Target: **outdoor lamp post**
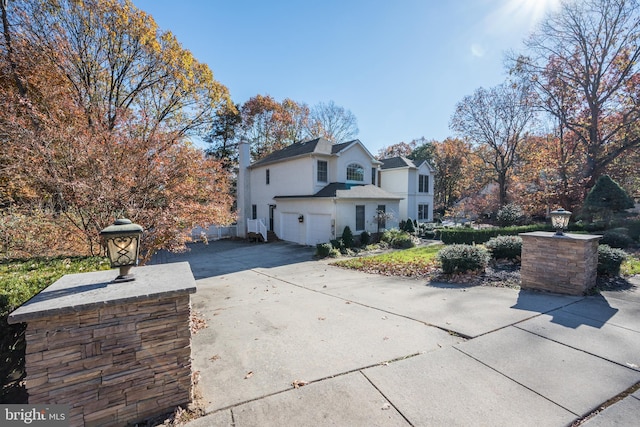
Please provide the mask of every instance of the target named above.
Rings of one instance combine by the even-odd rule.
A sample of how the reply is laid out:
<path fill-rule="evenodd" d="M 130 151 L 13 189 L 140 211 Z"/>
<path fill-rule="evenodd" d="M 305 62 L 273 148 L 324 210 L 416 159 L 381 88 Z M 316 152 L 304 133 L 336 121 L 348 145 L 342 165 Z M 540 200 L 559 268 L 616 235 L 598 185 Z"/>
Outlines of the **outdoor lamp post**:
<path fill-rule="evenodd" d="M 562 207 L 557 210 L 550 212 L 551 220 L 553 228 L 556 229 L 555 236 L 560 236 L 564 235 L 563 230 L 567 228 L 572 212 L 564 210 Z"/>
<path fill-rule="evenodd" d="M 137 265 L 140 239 L 143 229 L 140 225 L 134 224 L 128 219 L 123 218 L 117 220 L 111 225 L 101 231 L 100 235 L 105 241 L 112 268 L 119 267 L 119 274 L 114 280 L 114 282 L 124 282 L 136 280 L 129 272 L 132 266 Z"/>

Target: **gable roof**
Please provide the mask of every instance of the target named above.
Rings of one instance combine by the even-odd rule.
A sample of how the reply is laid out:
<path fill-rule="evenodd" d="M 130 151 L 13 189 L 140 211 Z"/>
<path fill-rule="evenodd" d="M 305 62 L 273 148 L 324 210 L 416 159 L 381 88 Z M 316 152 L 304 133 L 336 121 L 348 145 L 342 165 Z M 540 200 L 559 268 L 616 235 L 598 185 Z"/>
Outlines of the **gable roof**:
<path fill-rule="evenodd" d="M 413 167 L 413 168 L 417 167 L 413 162 L 413 161 L 405 157 L 397 156 L 399 157 L 395 157 L 387 159 L 381 159 L 382 165 L 381 169 L 389 169 L 409 167 Z"/>
<path fill-rule="evenodd" d="M 329 155 L 338 155 L 355 144 L 359 144 L 372 159 L 375 163 L 377 161 L 358 139 L 338 144 L 333 144 L 324 138 L 321 137 L 310 140 L 297 142 L 286 147 L 280 150 L 275 151 L 263 158 L 251 164 L 249 167 L 252 167 L 275 163 L 289 159 L 309 155 L 313 153 Z"/>

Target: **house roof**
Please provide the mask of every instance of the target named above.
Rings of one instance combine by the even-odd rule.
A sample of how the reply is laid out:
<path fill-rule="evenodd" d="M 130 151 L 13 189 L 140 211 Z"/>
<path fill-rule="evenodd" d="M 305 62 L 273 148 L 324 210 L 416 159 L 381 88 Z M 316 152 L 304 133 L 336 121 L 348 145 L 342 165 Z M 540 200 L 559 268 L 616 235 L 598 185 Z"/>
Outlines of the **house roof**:
<path fill-rule="evenodd" d="M 273 198 L 280 199 L 303 198 L 330 198 L 353 199 L 375 199 L 398 200 L 403 199 L 374 185 L 368 184 L 368 185 L 337 183 L 338 182 L 329 184 L 313 195 L 276 196 Z"/>
<path fill-rule="evenodd" d="M 274 163 L 296 157 L 308 155 L 313 153 L 329 155 L 334 155 L 338 154 L 355 143 L 359 144 L 366 150 L 366 149 L 358 139 L 338 144 L 333 144 L 324 138 L 321 137 L 310 140 L 297 142 L 286 147 L 280 150 L 275 151 L 263 158 L 251 164 L 250 167 L 260 166 Z"/>
<path fill-rule="evenodd" d="M 413 161 L 405 157 L 395 157 L 387 159 L 381 159 L 382 164 L 381 169 L 389 169 L 409 167 L 413 167 L 413 168 L 417 167 L 413 162 Z"/>

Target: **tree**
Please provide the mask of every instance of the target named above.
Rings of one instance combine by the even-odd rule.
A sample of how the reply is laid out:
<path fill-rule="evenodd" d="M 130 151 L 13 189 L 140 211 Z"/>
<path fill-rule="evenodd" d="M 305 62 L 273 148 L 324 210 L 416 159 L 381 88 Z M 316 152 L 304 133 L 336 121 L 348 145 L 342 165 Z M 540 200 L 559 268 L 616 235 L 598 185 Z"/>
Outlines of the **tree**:
<path fill-rule="evenodd" d="M 229 103 L 216 111 L 212 126 L 211 132 L 203 139 L 210 144 L 206 151 L 207 154 L 222 161 L 224 166 L 227 171 L 231 172 L 237 164 L 238 160 L 237 141 L 237 134 L 241 124 L 242 118 L 239 111 L 241 106 Z"/>
<path fill-rule="evenodd" d="M 379 160 L 391 158 L 396 157 L 409 157 L 417 146 L 414 140 L 409 143 L 401 142 L 379 149 L 377 157 Z"/>
<path fill-rule="evenodd" d="M 435 141 L 428 141 L 423 137 L 418 139 L 414 139 L 415 147 L 408 157 L 410 159 L 414 161 L 414 163 L 418 165 L 425 161 L 432 163 L 435 148 L 434 147 Z"/>
<path fill-rule="evenodd" d="M 442 142 L 434 142 L 433 165 L 436 171 L 434 185 L 434 207 L 442 212 L 452 207 L 463 195 L 468 186 L 469 182 L 473 178 L 468 167 L 470 161 L 473 157 L 471 150 L 470 144 L 460 139 L 447 138 Z"/>
<path fill-rule="evenodd" d="M 312 137 L 323 137 L 334 143 L 346 142 L 355 138 L 359 132 L 355 115 L 349 110 L 335 104 L 333 100 L 326 103 L 320 103 L 316 105 L 311 109 L 308 129 L 307 134 Z"/>
<path fill-rule="evenodd" d="M 602 175 L 591 189 L 584 201 L 583 210 L 583 214 L 590 218 L 594 215 L 598 215 L 603 219 L 608 222 L 613 214 L 617 213 L 635 206 L 633 199 L 614 181 L 607 175 Z"/>
<path fill-rule="evenodd" d="M 302 118 L 296 116 L 304 113 L 304 107 L 289 99 L 285 99 L 281 104 L 271 96 L 256 95 L 244 103 L 241 108 L 242 124 L 242 135 L 251 145 L 251 151 L 254 161 L 262 158 L 274 151 L 279 150 L 297 141 L 301 134 L 299 125 Z"/>
<path fill-rule="evenodd" d="M 472 96 L 468 96 L 458 103 L 451 124 L 452 129 L 475 144 L 477 148 L 476 152 L 487 166 L 494 170 L 494 181 L 498 184 L 500 207 L 508 202 L 508 186 L 511 173 L 518 155 L 518 148 L 527 135 L 527 128 L 532 121 L 534 112 L 531 103 L 531 98 L 527 86 L 519 84 L 507 82 L 490 89 L 478 88 Z"/>
<path fill-rule="evenodd" d="M 521 55 L 510 54 L 510 61 L 513 71 L 527 79 L 537 94 L 537 106 L 548 113 L 567 131 L 574 135 L 585 154 L 581 172 L 587 189 L 593 186 L 597 179 L 616 158 L 640 145 L 640 67 L 640 22 L 638 0 L 586 0 L 578 2 L 563 2 L 559 13 L 549 16 L 540 27 L 525 43 L 528 52 Z"/>
<path fill-rule="evenodd" d="M 231 221 L 227 176 L 216 161 L 209 159 L 188 143 L 187 136 L 203 127 L 214 109 L 229 102 L 226 88 L 214 80 L 207 66 L 199 63 L 168 33 L 160 33 L 152 19 L 127 1 L 106 0 L 70 1 L 26 1 L 2 3 L 3 41 L 0 52 L 7 61 L 0 61 L 0 141 L 7 156 L 0 167 L 0 187 L 3 203 L 2 222 L 16 213 L 78 231 L 84 240 L 83 251 L 75 249 L 74 254 L 100 253 L 98 232 L 119 216 L 127 216 L 145 227 L 142 252 L 143 262 L 160 248 L 183 249 L 192 227 Z M 24 255 L 43 255 L 34 251 Z"/>

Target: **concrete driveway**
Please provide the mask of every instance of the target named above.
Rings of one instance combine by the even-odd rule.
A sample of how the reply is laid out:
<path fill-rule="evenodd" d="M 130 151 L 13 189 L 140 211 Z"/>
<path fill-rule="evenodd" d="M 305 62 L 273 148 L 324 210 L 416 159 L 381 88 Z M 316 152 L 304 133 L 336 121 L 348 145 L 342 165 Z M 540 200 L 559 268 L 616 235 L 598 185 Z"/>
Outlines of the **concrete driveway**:
<path fill-rule="evenodd" d="M 208 324 L 192 338 L 193 369 L 199 373 L 198 391 L 208 415 L 192 422 L 190 426 L 346 425 L 351 426 L 425 425 L 563 426 L 594 413 L 585 425 L 634 425 L 640 416 L 640 294 L 637 288 L 587 297 L 573 297 L 508 289 L 429 283 L 422 280 L 392 278 L 345 270 L 314 259 L 312 248 L 282 242 L 265 244 L 224 241 L 197 245 L 187 254 L 160 254 L 153 262 L 189 261 L 199 289 L 192 297 L 192 307 Z M 616 395 L 621 399 L 597 415 L 593 412 Z"/>

